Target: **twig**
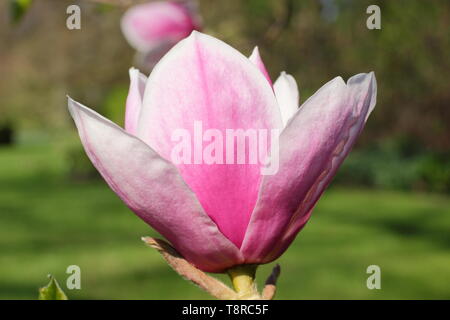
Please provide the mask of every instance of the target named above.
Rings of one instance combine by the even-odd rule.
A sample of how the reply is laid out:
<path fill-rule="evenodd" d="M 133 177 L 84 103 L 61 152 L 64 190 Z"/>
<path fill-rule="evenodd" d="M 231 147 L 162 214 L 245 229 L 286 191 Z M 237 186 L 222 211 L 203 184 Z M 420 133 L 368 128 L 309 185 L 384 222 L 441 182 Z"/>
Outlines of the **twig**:
<path fill-rule="evenodd" d="M 224 300 L 234 300 L 238 298 L 236 292 L 234 291 L 222 282 L 210 276 L 198 269 L 188 262 L 169 244 L 163 240 L 149 237 L 143 237 L 142 240 L 151 247 L 159 251 L 168 264 L 179 274 L 184 278 L 192 282 L 216 298 Z"/>
<path fill-rule="evenodd" d="M 274 298 L 276 291 L 276 282 L 280 274 L 280 266 L 277 264 L 273 269 L 271 274 L 266 281 L 265 286 L 262 292 L 262 299 L 265 300 L 271 300 Z"/>

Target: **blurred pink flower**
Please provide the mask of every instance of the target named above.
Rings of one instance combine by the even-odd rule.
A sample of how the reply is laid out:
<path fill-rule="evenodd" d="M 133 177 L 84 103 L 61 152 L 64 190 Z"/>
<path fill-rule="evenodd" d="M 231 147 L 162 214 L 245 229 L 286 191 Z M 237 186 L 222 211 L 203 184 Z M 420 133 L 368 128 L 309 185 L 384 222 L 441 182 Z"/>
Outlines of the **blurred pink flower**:
<path fill-rule="evenodd" d="M 129 44 L 139 52 L 139 56 L 143 63 L 151 66 L 174 45 L 179 41 L 187 36 L 194 30 L 200 30 L 200 20 L 194 5 L 193 0 L 182 1 L 165 1 L 151 2 L 134 6 L 127 10 L 122 19 L 121 24 L 122 31 Z"/>
<path fill-rule="evenodd" d="M 233 48 L 217 39 L 194 31 L 191 36 L 177 44 L 155 67 L 148 79 L 136 69 L 130 69 L 131 82 L 126 107 L 125 130 L 88 108 L 69 98 L 69 110 L 78 128 L 82 143 L 89 157 L 109 185 L 134 212 L 166 238 L 187 260 L 204 271 L 221 272 L 236 265 L 268 263 L 279 257 L 287 248 L 309 219 L 313 208 L 355 142 L 376 102 L 376 81 L 373 73 L 355 75 L 346 82 L 339 76 L 324 85 L 299 108 L 299 95 L 296 82 L 293 77 L 283 72 L 273 85 L 256 47 L 249 59 Z M 175 129 L 183 128 L 192 133 L 194 121 L 202 121 L 205 127 L 221 130 L 258 128 L 282 130 L 279 139 L 279 169 L 277 174 L 262 176 L 257 164 L 174 164 L 171 160 L 171 152 L 175 144 L 170 138 Z"/>

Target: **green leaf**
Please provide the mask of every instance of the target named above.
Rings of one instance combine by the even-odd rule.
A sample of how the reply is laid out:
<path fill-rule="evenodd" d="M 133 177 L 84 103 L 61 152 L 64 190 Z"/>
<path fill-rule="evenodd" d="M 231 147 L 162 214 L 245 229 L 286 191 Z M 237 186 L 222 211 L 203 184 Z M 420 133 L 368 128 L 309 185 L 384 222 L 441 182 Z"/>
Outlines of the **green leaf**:
<path fill-rule="evenodd" d="M 14 23 L 18 23 L 30 7 L 32 3 L 32 0 L 9 0 L 9 9 L 13 24 Z"/>
<path fill-rule="evenodd" d="M 68 300 L 68 298 L 64 292 L 62 290 L 55 278 L 51 275 L 49 275 L 50 281 L 48 285 L 39 289 L 39 295 L 38 299 L 41 300 Z"/>

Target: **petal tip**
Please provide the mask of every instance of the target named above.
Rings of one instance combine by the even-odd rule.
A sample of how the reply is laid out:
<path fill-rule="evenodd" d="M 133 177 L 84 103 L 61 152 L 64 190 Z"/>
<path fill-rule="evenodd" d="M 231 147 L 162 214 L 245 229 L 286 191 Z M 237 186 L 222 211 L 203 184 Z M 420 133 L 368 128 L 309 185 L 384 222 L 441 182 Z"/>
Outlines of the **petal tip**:
<path fill-rule="evenodd" d="M 196 30 L 193 30 L 190 34 L 186 39 L 197 40 L 203 37 L 204 36 L 206 35 L 201 32 Z"/>
<path fill-rule="evenodd" d="M 251 54 L 250 57 L 259 56 L 260 56 L 259 47 L 257 46 L 256 45 L 253 49 Z"/>
<path fill-rule="evenodd" d="M 142 78 L 145 82 L 147 77 L 138 69 L 134 67 L 131 67 L 129 70 L 129 76 L 131 81 L 139 79 L 141 76 Z"/>
<path fill-rule="evenodd" d="M 215 38 L 208 36 L 208 35 L 196 30 L 193 30 L 188 37 L 185 38 L 178 42 L 169 52 L 169 53 L 175 49 L 181 47 L 185 46 L 183 45 L 193 46 L 197 43 L 207 41 Z"/>
<path fill-rule="evenodd" d="M 137 72 L 138 72 L 140 71 L 136 68 L 132 66 L 132 67 L 129 68 L 129 73 L 131 78 L 131 75 Z"/>
<path fill-rule="evenodd" d="M 332 80 L 335 81 L 336 81 L 340 83 L 345 84 L 345 82 L 343 78 L 341 77 L 343 76 L 338 76 Z"/>
<path fill-rule="evenodd" d="M 347 80 L 347 84 L 348 86 L 357 85 L 361 84 L 367 81 L 370 81 L 372 85 L 373 84 L 375 80 L 375 73 L 372 71 L 368 73 L 360 73 L 355 75 L 351 77 Z"/>
<path fill-rule="evenodd" d="M 77 106 L 76 103 L 76 101 L 72 99 L 69 95 L 66 95 L 68 103 L 68 109 L 71 116 L 75 121 L 76 114 L 75 116 L 75 110 Z"/>
<path fill-rule="evenodd" d="M 105 121 L 111 122 L 104 117 L 93 110 L 80 103 L 73 99 L 72 98 L 68 97 L 68 108 L 71 115 L 77 125 L 80 120 L 88 118 L 100 120 Z"/>
<path fill-rule="evenodd" d="M 83 106 L 78 102 L 73 99 L 69 96 L 67 96 L 68 100 L 68 105 L 69 111 L 73 112 L 74 111 L 77 109 L 81 109 Z"/>
<path fill-rule="evenodd" d="M 355 75 L 348 79 L 347 83 L 347 87 L 356 92 L 362 92 L 364 96 L 368 95 L 368 106 L 366 111 L 365 120 L 366 121 L 371 113 L 375 107 L 376 103 L 377 90 L 377 86 L 375 74 L 372 70 L 368 73 L 360 73 Z M 357 112 L 360 112 L 359 108 Z"/>
<path fill-rule="evenodd" d="M 369 74 L 372 81 L 372 85 L 375 85 L 376 87 L 376 78 L 374 70 L 373 72 L 372 70 Z"/>

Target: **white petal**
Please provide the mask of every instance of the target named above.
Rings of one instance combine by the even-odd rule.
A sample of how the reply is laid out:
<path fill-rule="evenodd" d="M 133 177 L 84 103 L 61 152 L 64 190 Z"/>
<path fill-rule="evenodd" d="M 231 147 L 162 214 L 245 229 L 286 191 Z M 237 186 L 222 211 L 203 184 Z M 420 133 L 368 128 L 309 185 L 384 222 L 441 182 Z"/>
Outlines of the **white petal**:
<path fill-rule="evenodd" d="M 292 75 L 282 72 L 278 78 L 273 85 L 275 94 L 279 105 L 282 119 L 284 125 L 286 125 L 288 121 L 298 109 L 299 103 L 299 92 L 298 87 L 296 81 Z"/>

